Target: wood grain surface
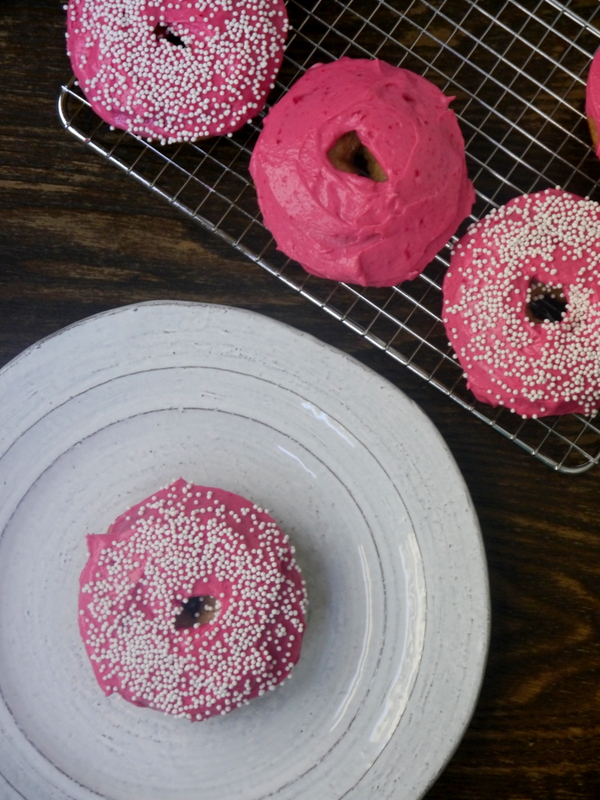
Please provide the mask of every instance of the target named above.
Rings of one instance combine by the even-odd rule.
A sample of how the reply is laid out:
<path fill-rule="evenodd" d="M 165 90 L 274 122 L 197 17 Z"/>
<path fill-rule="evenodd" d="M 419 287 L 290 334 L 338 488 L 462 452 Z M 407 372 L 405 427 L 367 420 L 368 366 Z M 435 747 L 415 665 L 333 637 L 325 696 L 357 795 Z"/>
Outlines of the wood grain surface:
<path fill-rule="evenodd" d="M 437 425 L 459 464 L 479 515 L 489 564 L 492 604 L 492 632 L 488 666 L 478 706 L 462 743 L 429 793 L 428 800 L 455 798 L 477 800 L 598 800 L 600 792 L 600 466 L 581 476 L 563 476 L 546 468 L 261 269 L 80 145 L 62 129 L 55 109 L 60 86 L 71 74 L 64 46 L 64 10 L 56 0 L 15 0 L 3 3 L 0 37 L 3 101 L 0 107 L 0 364 L 4 364 L 33 342 L 85 316 L 132 302 L 164 298 L 227 304 L 253 309 L 311 333 L 360 359 L 415 399 Z"/>

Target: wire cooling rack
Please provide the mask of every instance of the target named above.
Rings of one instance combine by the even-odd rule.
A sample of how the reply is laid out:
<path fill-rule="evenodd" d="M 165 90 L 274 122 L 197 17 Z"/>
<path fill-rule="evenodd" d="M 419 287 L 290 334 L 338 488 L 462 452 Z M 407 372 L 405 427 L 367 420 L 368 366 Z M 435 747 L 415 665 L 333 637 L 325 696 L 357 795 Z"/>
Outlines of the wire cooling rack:
<path fill-rule="evenodd" d="M 517 195 L 556 185 L 596 200 L 600 166 L 591 149 L 584 113 L 585 83 L 591 57 L 600 44 L 600 4 L 595 0 L 572 0 L 567 4 L 552 0 L 346 0 L 287 0 L 292 29 L 285 57 L 270 103 L 275 102 L 310 65 L 344 56 L 377 57 L 424 75 L 455 100 L 453 104 L 465 138 L 468 168 L 478 194 L 472 221 Z M 387 289 L 365 289 L 312 277 L 276 250 L 272 237 L 263 227 L 248 169 L 250 155 L 260 128 L 260 116 L 231 137 L 162 147 L 110 128 L 93 113 L 73 80 L 60 92 L 59 113 L 66 129 L 93 150 L 232 245 L 336 319 L 404 365 L 538 459 L 559 472 L 584 472 L 600 460 L 600 423 L 577 415 L 531 420 L 474 401 L 450 347 L 441 320 L 441 283 L 449 258 L 449 249 L 442 251 L 418 279 Z"/>

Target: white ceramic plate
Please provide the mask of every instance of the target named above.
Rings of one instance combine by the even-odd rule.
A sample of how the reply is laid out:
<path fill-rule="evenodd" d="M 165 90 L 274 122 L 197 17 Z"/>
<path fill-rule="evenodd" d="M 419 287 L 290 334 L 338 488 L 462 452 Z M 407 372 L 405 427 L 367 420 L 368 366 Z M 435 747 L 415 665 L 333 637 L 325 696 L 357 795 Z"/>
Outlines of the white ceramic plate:
<path fill-rule="evenodd" d="M 405 395 L 359 363 L 309 336 L 254 313 L 218 306 L 165 302 L 126 307 L 82 321 L 32 347 L 0 371 L 0 795 L 1 799 L 226 800 L 324 800 L 420 797 L 449 758 L 470 718 L 480 685 L 488 643 L 489 607 L 485 562 L 476 517 L 458 469 L 433 425 Z M 294 541 L 308 587 L 310 606 L 302 656 L 291 681 L 229 715 L 194 724 L 132 706 L 116 695 L 106 699 L 97 685 L 79 637 L 77 622 L 78 576 L 86 560 L 85 533 L 103 531 L 120 512 L 176 477 L 237 491 L 268 509 Z"/>

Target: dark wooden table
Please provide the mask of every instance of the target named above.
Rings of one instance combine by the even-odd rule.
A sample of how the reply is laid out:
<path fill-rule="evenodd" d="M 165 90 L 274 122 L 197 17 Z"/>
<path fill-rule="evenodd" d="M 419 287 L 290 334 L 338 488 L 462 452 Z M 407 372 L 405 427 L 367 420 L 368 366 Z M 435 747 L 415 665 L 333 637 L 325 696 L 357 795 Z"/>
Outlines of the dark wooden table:
<path fill-rule="evenodd" d="M 345 328 L 215 237 L 83 148 L 61 128 L 55 109 L 59 87 L 71 75 L 63 40 L 64 12 L 57 0 L 15 0 L 3 4 L 0 30 L 3 100 L 0 109 L 0 365 L 7 362 L 30 344 L 70 323 L 103 310 L 133 302 L 164 298 L 219 303 L 250 308 L 309 332 L 351 354 L 387 378 L 417 401 L 441 431 L 466 479 L 479 516 L 489 564 L 492 604 L 492 633 L 488 667 L 474 717 L 459 748 L 427 797 L 490 800 L 591 800 L 600 796 L 600 467 L 579 476 L 564 476 L 547 469 Z"/>

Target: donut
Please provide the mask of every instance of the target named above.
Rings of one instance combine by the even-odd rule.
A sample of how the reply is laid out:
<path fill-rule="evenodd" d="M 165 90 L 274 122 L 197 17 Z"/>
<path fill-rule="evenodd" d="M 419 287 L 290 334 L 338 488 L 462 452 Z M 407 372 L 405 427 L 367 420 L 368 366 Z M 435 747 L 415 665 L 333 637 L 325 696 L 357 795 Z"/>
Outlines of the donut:
<path fill-rule="evenodd" d="M 325 278 L 367 286 L 389 286 L 417 276 L 447 242 L 473 206 L 475 194 L 467 173 L 463 139 L 454 113 L 448 107 L 451 99 L 423 77 L 382 61 L 344 57 L 335 62 L 312 66 L 270 111 L 252 153 L 250 167 L 263 219 L 281 251 L 301 264 L 310 273 Z"/>
<path fill-rule="evenodd" d="M 120 515 L 105 534 L 87 535 L 89 557 L 80 577 L 79 629 L 97 681 L 106 695 L 116 693 L 133 704 L 195 721 L 226 713 L 273 689 L 288 677 L 299 657 L 305 623 L 306 589 L 290 542 L 267 512 L 234 492 L 190 484 L 181 478 Z"/>
<path fill-rule="evenodd" d="M 593 145 L 597 155 L 600 157 L 600 143 L 599 139 L 600 123 L 600 48 L 595 54 L 588 75 L 586 86 L 586 115 L 589 127 Z"/>
<path fill-rule="evenodd" d="M 281 64 L 288 27 L 288 19 L 283 0 L 176 0 L 167 3 L 156 0 L 69 0 L 67 8 L 67 50 L 79 85 L 95 112 L 110 125 L 164 144 L 205 138 L 234 132 L 261 110 Z"/>
<path fill-rule="evenodd" d="M 478 400 L 505 407 L 525 418 L 572 413 L 594 415 L 600 404 L 600 205 L 557 188 L 517 197 L 476 223 L 456 245 L 443 284 L 443 319 L 449 339 L 467 378 L 467 384 Z"/>

